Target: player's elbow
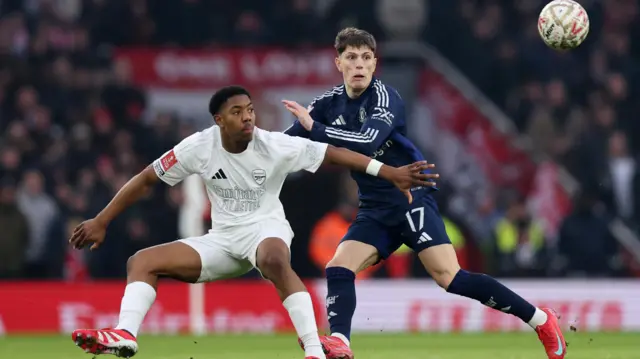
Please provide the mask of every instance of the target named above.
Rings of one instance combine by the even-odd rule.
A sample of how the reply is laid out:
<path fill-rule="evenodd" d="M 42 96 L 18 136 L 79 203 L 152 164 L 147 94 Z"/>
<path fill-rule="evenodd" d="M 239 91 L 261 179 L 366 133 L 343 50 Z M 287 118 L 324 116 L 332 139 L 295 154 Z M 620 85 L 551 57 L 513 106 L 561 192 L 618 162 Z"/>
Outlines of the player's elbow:
<path fill-rule="evenodd" d="M 348 162 L 356 150 L 352 148 L 342 147 L 337 147 L 332 145 L 328 145 L 327 148 L 324 161 L 325 164 L 341 165 L 345 165 L 346 161 Z"/>
<path fill-rule="evenodd" d="M 145 189 L 151 189 L 159 180 L 158 176 L 153 168 L 153 166 L 149 165 L 138 174 L 137 176 L 142 183 L 144 185 Z"/>
<path fill-rule="evenodd" d="M 341 149 L 342 151 L 345 149 L 331 145 L 327 145 L 327 149 L 325 155 L 324 162 L 330 164 L 335 164 L 339 162 L 340 153 Z"/>

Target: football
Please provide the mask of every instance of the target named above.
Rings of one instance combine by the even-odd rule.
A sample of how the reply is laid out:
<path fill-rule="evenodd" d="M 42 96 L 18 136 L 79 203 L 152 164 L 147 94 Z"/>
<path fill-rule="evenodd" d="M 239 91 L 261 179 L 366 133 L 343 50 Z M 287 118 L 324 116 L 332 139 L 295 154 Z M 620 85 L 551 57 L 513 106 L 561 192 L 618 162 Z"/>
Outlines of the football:
<path fill-rule="evenodd" d="M 564 50 L 573 49 L 577 47 L 584 41 L 588 34 L 589 30 L 589 20 L 588 15 L 584 8 L 578 3 L 572 0 L 553 0 L 544 7 L 540 13 L 538 21 L 538 30 L 541 37 L 545 44 L 551 48 L 558 50 Z"/>

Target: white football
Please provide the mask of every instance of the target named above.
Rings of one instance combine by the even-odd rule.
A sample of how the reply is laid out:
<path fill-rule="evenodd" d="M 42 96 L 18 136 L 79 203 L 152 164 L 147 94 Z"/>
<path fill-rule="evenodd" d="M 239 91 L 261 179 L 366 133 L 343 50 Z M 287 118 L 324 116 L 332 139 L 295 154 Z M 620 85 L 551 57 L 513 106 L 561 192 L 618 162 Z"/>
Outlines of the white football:
<path fill-rule="evenodd" d="M 544 7 L 539 15 L 538 24 L 539 33 L 545 44 L 554 49 L 561 50 L 572 49 L 577 47 L 584 41 L 588 34 L 590 25 L 588 15 L 584 8 L 578 2 L 571 0 L 553 0 Z"/>

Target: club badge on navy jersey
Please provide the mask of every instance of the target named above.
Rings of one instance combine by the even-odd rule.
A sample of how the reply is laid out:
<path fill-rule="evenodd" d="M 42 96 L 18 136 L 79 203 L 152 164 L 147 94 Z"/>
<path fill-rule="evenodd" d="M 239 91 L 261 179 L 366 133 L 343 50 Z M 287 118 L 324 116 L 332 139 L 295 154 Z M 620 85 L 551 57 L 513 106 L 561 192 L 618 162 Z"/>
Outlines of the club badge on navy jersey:
<path fill-rule="evenodd" d="M 262 185 L 265 182 L 266 178 L 266 171 L 262 169 L 256 169 L 252 171 L 252 175 L 254 180 L 258 185 Z"/>
<path fill-rule="evenodd" d="M 361 106 L 359 113 L 359 121 L 362 123 L 366 122 L 365 121 L 366 116 L 366 112 L 364 108 L 362 107 Z"/>

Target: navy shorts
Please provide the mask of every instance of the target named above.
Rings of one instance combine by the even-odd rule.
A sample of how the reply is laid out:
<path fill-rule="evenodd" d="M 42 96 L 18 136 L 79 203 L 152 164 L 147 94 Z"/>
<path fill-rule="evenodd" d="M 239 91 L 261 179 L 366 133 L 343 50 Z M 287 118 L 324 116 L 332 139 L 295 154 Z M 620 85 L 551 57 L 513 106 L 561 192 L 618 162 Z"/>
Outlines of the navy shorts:
<path fill-rule="evenodd" d="M 397 209 L 391 216 L 388 211 L 377 211 L 373 208 L 360 209 L 355 220 L 342 240 L 353 240 L 374 246 L 382 259 L 386 259 L 404 243 L 417 253 L 429 247 L 441 244 L 451 243 L 446 231 L 435 200 L 431 195 L 425 195 L 403 208 Z"/>

